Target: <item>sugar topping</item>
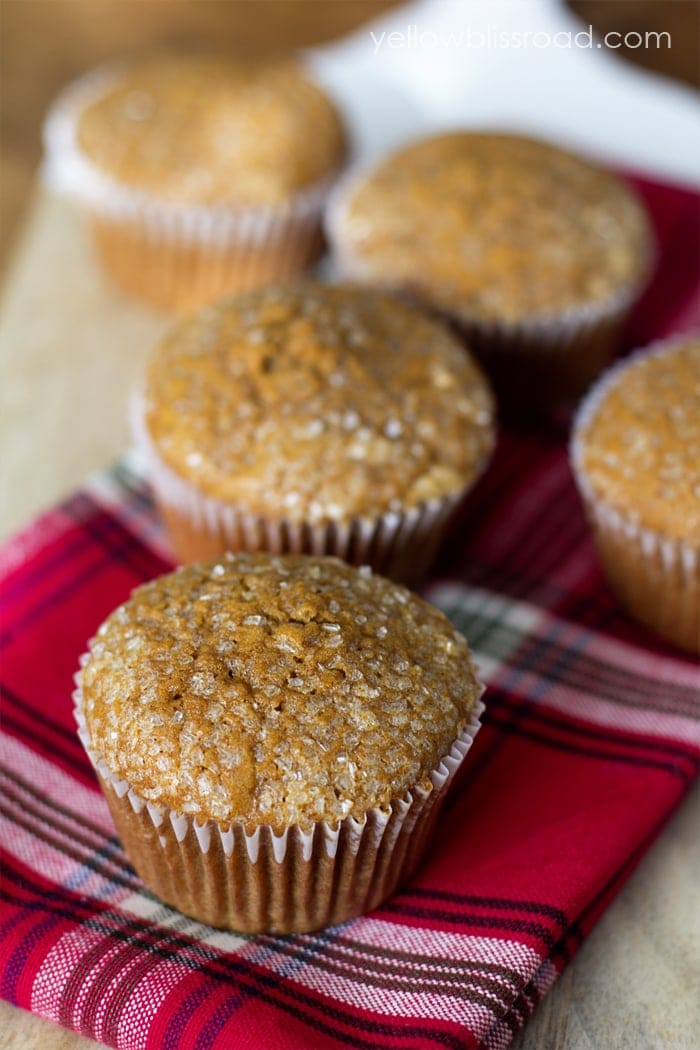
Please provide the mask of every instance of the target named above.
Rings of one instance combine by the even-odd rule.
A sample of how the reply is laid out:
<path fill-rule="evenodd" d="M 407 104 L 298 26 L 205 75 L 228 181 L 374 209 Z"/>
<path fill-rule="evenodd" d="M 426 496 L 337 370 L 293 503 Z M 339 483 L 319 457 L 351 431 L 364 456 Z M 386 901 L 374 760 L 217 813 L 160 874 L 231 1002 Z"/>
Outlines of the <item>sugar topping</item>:
<path fill-rule="evenodd" d="M 214 59 L 170 56 L 133 64 L 105 94 L 86 107 L 79 120 L 78 141 L 86 156 L 104 172 L 130 186 L 157 194 L 161 200 L 190 204 L 283 205 L 291 194 L 332 175 L 345 158 L 345 137 L 340 119 L 330 100 L 292 63 L 241 64 Z"/>
<path fill-rule="evenodd" d="M 461 492 L 481 470 L 494 442 L 494 404 L 486 380 L 458 340 L 439 323 L 387 295 L 363 289 L 308 283 L 281 288 L 268 288 L 222 302 L 177 326 L 165 339 L 152 358 L 146 382 L 146 427 L 160 457 L 176 472 L 207 494 L 268 517 L 299 521 L 346 521 L 358 515 L 373 515 Z"/>
<path fill-rule="evenodd" d="M 362 816 L 371 807 L 386 807 L 414 784 L 431 785 L 427 778 L 473 715 L 480 694 L 466 642 L 441 612 L 402 587 L 334 559 L 238 554 L 185 568 L 142 586 L 106 620 L 90 643 L 89 657 L 81 673 L 84 709 L 91 746 L 118 777 L 127 779 L 141 798 L 202 819 L 283 826 Z"/>
<path fill-rule="evenodd" d="M 695 336 L 673 344 L 659 351 L 638 355 L 618 368 L 611 378 L 605 378 L 584 416 L 577 437 L 579 464 L 593 493 L 643 526 L 673 538 L 682 539 L 700 549 L 700 337 Z"/>
<path fill-rule="evenodd" d="M 632 190 L 615 177 L 555 147 L 521 137 L 479 133 L 451 133 L 419 141 L 397 152 L 350 186 L 331 219 L 330 235 L 342 267 L 350 276 L 384 286 L 407 289 L 434 305 L 468 321 L 476 319 L 518 320 L 561 315 L 564 310 L 600 305 L 634 292 L 647 273 L 652 235 L 645 213 Z"/>

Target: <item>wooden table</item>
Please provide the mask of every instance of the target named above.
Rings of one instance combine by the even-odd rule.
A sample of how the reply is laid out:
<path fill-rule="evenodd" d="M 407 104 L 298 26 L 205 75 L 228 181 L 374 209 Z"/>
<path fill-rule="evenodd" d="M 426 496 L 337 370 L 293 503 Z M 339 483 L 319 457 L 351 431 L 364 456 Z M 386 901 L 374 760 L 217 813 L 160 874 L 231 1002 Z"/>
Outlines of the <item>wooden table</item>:
<path fill-rule="evenodd" d="M 132 304 L 110 288 L 93 267 L 80 225 L 68 205 L 37 195 L 9 277 L 0 312 L 0 446 L 3 450 L 0 533 L 3 537 L 72 489 L 88 473 L 104 466 L 123 452 L 128 442 L 125 403 L 153 343 L 168 322 L 164 317 Z M 700 788 L 698 784 L 514 1045 L 521 1050 L 658 1050 L 695 1050 L 700 1029 Z M 89 1042 L 0 1002 L 0 1050 L 81 1050 Z"/>

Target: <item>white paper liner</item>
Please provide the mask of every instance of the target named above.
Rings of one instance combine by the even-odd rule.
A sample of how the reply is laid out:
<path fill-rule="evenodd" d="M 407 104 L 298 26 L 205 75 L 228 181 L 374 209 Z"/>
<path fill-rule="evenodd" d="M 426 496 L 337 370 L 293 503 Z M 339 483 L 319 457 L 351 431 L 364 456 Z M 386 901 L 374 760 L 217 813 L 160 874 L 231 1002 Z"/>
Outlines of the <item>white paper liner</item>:
<path fill-rule="evenodd" d="M 335 556 L 357 565 L 370 565 L 374 571 L 405 583 L 417 584 L 425 575 L 436 556 L 447 525 L 454 511 L 481 475 L 489 460 L 487 456 L 472 480 L 459 492 L 426 501 L 401 511 L 388 511 L 373 518 L 360 516 L 344 521 L 301 522 L 250 513 L 244 508 L 204 494 L 168 466 L 159 455 L 145 425 L 143 396 L 137 394 L 131 399 L 130 414 L 134 439 L 160 507 L 185 519 L 203 538 L 203 551 L 186 560 L 197 560 L 230 550 L 253 552 L 263 550 L 273 553 L 304 553 Z"/>
<path fill-rule="evenodd" d="M 633 515 L 609 503 L 596 492 L 586 472 L 584 458 L 585 433 L 606 396 L 617 384 L 627 371 L 651 356 L 663 356 L 691 338 L 692 333 L 654 343 L 622 359 L 604 373 L 581 402 L 573 422 L 569 453 L 571 468 L 596 540 L 608 581 L 630 614 L 670 641 L 691 652 L 700 652 L 700 546 L 683 539 L 671 537 L 641 524 Z"/>
<path fill-rule="evenodd" d="M 582 394 L 610 359 L 622 323 L 646 286 L 656 258 L 656 246 L 650 242 L 647 259 L 641 261 L 639 275 L 624 288 L 600 301 L 569 306 L 556 313 L 515 320 L 473 317 L 435 303 L 432 309 L 446 320 L 460 333 L 492 379 L 506 417 L 512 409 L 530 411 L 569 403 Z M 376 167 L 376 163 L 369 166 L 357 166 L 346 173 L 336 184 L 329 197 L 324 216 L 324 228 L 331 249 L 335 278 L 382 284 L 401 292 L 400 286 L 392 285 L 391 274 L 383 282 L 357 251 L 352 250 L 346 233 L 349 205 L 356 190 Z M 431 308 L 428 294 L 417 297 L 424 306 Z"/>
<path fill-rule="evenodd" d="M 321 249 L 321 215 L 327 194 L 337 171 L 274 205 L 187 204 L 163 200 L 155 193 L 132 187 L 110 176 L 91 161 L 80 148 L 77 132 L 81 111 L 120 79 L 122 67 L 115 65 L 100 68 L 68 87 L 51 109 L 44 127 L 45 157 L 42 176 L 51 189 L 70 195 L 86 213 L 96 256 L 111 279 L 124 292 L 161 309 L 189 312 L 230 293 L 297 278 L 316 260 Z"/>
<path fill-rule="evenodd" d="M 169 904 L 209 925 L 249 932 L 301 932 L 340 922 L 377 906 L 409 876 L 418 862 L 448 789 L 478 731 L 484 706 L 479 698 L 469 722 L 429 776 L 431 787 L 417 786 L 384 808 L 369 809 L 360 820 L 351 816 L 334 824 L 318 821 L 308 831 L 295 824 L 279 832 L 265 824 L 251 830 L 236 822 L 201 821 L 143 799 L 126 780 L 115 775 L 91 745 L 84 713 L 79 671 L 75 676 L 74 711 L 80 739 L 98 775 L 126 851 L 145 884 Z M 89 657 L 86 653 L 80 659 L 81 668 Z"/>
<path fill-rule="evenodd" d="M 48 187 L 73 197 L 95 214 L 113 222 L 142 225 L 151 239 L 188 245 L 197 244 L 219 249 L 232 245 L 249 245 L 257 248 L 316 231 L 329 190 L 336 177 L 337 171 L 304 189 L 277 206 L 235 206 L 216 204 L 182 204 L 161 199 L 155 194 L 129 186 L 110 176 L 94 164 L 79 147 L 77 134 L 81 112 L 119 81 L 124 67 L 113 63 L 91 72 L 67 87 L 52 106 L 44 126 L 45 161 L 42 175 Z"/>

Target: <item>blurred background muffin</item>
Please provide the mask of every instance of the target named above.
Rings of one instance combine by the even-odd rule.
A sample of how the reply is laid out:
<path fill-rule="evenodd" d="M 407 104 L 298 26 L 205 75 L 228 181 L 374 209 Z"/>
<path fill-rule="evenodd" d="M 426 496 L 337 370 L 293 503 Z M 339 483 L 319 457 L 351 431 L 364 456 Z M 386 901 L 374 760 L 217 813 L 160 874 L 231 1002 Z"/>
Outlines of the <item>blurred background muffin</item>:
<path fill-rule="evenodd" d="M 467 644 L 439 610 L 388 580 L 329 558 L 230 555 L 212 563 L 195 565 L 143 585 L 103 623 L 82 662 L 75 707 L 82 738 L 97 771 L 123 844 L 142 879 L 163 900 L 205 923 L 251 932 L 304 931 L 339 922 L 378 905 L 410 873 L 418 860 L 450 781 L 477 732 L 483 688 L 476 679 Z"/>
<path fill-rule="evenodd" d="M 578 412 L 572 444 L 572 466 L 593 530 L 607 580 L 630 615 L 681 648 L 700 654 L 700 335 L 695 334 L 650 348 L 622 362 L 598 381 Z"/>
<path fill-rule="evenodd" d="M 40 126 L 48 105 L 65 84 L 116 55 L 141 55 L 157 48 L 213 52 L 223 55 L 274 58 L 339 37 L 397 6 L 396 0 L 345 0 L 341 3 L 319 5 L 318 0 L 267 0 L 264 5 L 213 2 L 209 0 L 178 0 L 178 4 L 165 4 L 157 0 L 143 0 L 129 7 L 129 17 L 125 17 L 123 0 L 100 0 L 100 18 L 94 18 L 94 0 L 33 0 L 4 5 L 0 52 L 3 91 L 0 97 L 0 122 L 2 134 L 0 221 L 5 234 L 0 245 L 0 267 L 6 262 L 31 197 L 33 175 L 40 158 Z M 595 34 L 616 33 L 616 57 L 698 87 L 700 83 L 698 56 L 700 9 L 693 3 L 668 4 L 668 0 L 569 0 L 566 6 L 585 24 L 592 23 Z M 638 47 L 636 32 L 669 32 L 673 47 Z"/>
<path fill-rule="evenodd" d="M 486 466 L 495 438 L 493 398 L 481 371 L 446 327 L 387 295 L 367 289 L 304 283 L 256 291 L 223 301 L 176 326 L 155 351 L 148 370 L 143 403 L 136 411 L 136 432 L 177 556 L 186 562 L 227 550 L 286 550 L 333 554 L 404 580 L 418 580 L 432 560 L 451 512 Z"/>
<path fill-rule="evenodd" d="M 505 411 L 522 410 L 529 414 L 575 400 L 611 357 L 622 322 L 649 275 L 652 252 L 651 230 L 645 211 L 633 191 L 617 178 L 560 149 L 528 138 L 494 133 L 456 132 L 418 141 L 402 149 L 367 172 L 350 177 L 331 201 L 327 225 L 339 274 L 403 292 L 449 319 L 465 338 L 490 375 Z"/>
<path fill-rule="evenodd" d="M 123 289 L 162 308 L 183 310 L 197 307 L 225 293 L 295 276 L 315 260 L 321 249 L 319 218 L 327 192 L 345 158 L 346 141 L 341 118 L 330 100 L 294 62 L 233 62 L 218 58 L 160 56 L 121 67 L 113 64 L 81 79 L 66 90 L 50 112 L 45 129 L 48 171 L 55 184 L 72 195 L 88 214 L 96 251 L 109 274 Z"/>

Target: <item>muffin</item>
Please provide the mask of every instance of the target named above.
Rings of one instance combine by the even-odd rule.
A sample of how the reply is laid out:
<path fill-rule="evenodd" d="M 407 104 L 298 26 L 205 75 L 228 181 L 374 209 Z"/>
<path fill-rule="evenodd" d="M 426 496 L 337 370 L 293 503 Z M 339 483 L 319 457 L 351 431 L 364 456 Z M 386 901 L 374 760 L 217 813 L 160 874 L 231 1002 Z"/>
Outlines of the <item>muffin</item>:
<path fill-rule="evenodd" d="M 595 385 L 578 412 L 572 439 L 572 464 L 576 480 L 593 529 L 604 571 L 611 586 L 630 615 L 682 649 L 700 653 L 700 334 L 653 346 L 618 364 Z"/>
<path fill-rule="evenodd" d="M 441 612 L 400 586 L 332 558 L 242 554 L 187 567 L 138 588 L 100 627 L 77 676 L 76 711 L 82 740 L 95 767 L 124 847 L 145 884 L 167 903 L 207 924 L 244 931 L 278 933 L 318 929 L 374 908 L 408 877 L 419 859 L 451 779 L 477 731 L 483 689 L 476 680 L 467 644 Z"/>
<path fill-rule="evenodd" d="M 177 557 L 183 562 L 202 560 L 228 549 L 332 554 L 404 581 L 416 582 L 428 568 L 453 510 L 485 466 L 494 442 L 493 403 L 489 388 L 478 367 L 444 326 L 389 296 L 366 289 L 305 283 L 250 292 L 221 302 L 174 327 L 154 353 L 134 412 L 135 432 Z"/>
<path fill-rule="evenodd" d="M 456 132 L 418 141 L 404 148 L 369 171 L 352 175 L 339 186 L 329 205 L 327 228 L 339 275 L 404 292 L 451 320 L 483 363 L 506 410 L 530 413 L 565 405 L 584 391 L 609 357 L 624 318 L 646 280 L 650 266 L 652 239 L 646 213 L 632 190 L 619 179 L 558 148 L 526 138 L 503 134 Z"/>
<path fill-rule="evenodd" d="M 129 67 L 102 69 L 69 87 L 51 111 L 45 130 L 49 179 L 75 197 L 88 214 L 97 254 L 107 271 L 122 289 L 163 309 L 194 309 L 224 294 L 296 276 L 318 257 L 321 245 L 320 218 L 326 194 L 345 157 L 346 141 L 341 119 L 331 101 L 294 63 L 243 64 L 214 59 L 170 56 L 141 61 Z"/>

